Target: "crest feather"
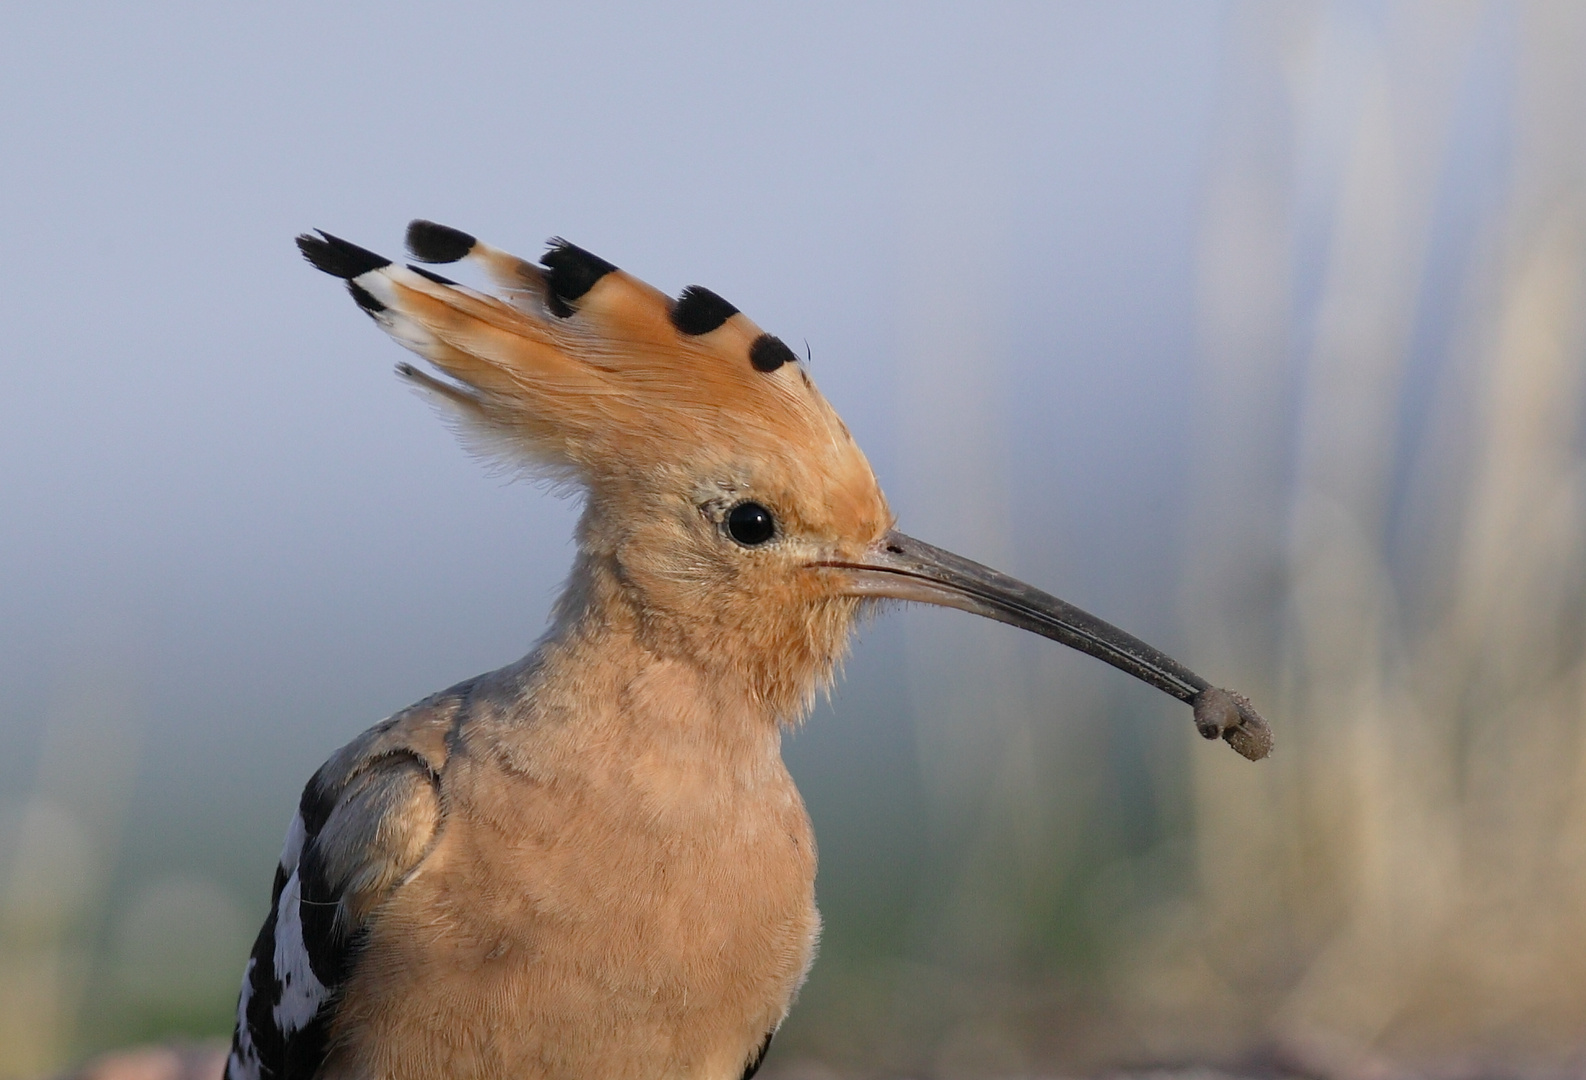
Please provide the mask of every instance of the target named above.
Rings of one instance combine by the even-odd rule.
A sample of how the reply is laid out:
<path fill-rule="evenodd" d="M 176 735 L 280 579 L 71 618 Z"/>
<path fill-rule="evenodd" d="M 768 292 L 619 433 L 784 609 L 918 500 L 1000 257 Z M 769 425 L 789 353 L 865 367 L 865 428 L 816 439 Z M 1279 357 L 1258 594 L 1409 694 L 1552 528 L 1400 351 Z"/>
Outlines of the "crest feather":
<path fill-rule="evenodd" d="M 399 370 L 407 379 L 442 400 L 472 430 L 522 463 L 591 484 L 699 459 L 786 458 L 789 466 L 841 483 L 843 474 L 869 469 L 841 422 L 786 346 L 716 294 L 694 285 L 675 300 L 578 246 L 556 239 L 538 266 L 494 248 L 469 234 L 424 220 L 410 225 L 407 243 L 414 257 L 431 263 L 465 261 L 478 265 L 502 294 L 483 293 L 415 267 L 402 266 L 327 234 L 300 236 L 299 247 L 314 266 L 347 280 L 364 310 L 401 344 L 423 357 L 455 383 L 433 378 L 408 365 Z"/>

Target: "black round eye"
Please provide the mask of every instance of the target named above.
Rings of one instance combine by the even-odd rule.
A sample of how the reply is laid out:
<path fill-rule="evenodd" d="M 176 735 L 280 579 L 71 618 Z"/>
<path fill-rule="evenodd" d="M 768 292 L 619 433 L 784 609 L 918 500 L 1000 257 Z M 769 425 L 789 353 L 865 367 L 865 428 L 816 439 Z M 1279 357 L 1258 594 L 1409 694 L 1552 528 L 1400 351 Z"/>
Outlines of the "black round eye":
<path fill-rule="evenodd" d="M 725 522 L 728 533 L 736 541 L 747 546 L 758 546 L 772 539 L 776 531 L 775 521 L 770 511 L 762 505 L 754 502 L 742 502 L 731 508 L 726 515 Z"/>

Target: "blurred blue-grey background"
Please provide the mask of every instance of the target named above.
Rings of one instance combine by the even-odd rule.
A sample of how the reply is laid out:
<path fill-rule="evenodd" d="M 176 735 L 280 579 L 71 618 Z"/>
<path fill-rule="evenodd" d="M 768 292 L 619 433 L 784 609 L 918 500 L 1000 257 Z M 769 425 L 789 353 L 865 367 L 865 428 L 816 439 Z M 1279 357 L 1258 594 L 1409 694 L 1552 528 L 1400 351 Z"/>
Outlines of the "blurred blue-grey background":
<path fill-rule="evenodd" d="M 870 453 L 905 529 L 1054 590 L 1254 695 L 1275 723 L 1280 755 L 1258 767 L 1194 736 L 1186 710 L 1092 662 L 953 612 L 895 613 L 865 629 L 836 693 L 786 745 L 821 838 L 824 953 L 767 1066 L 782 1075 L 1016 1075 L 1156 1061 L 1264 1061 L 1322 1076 L 1578 1071 L 1586 1030 L 1586 16 L 1578 3 L 1135 3 L 720 5 L 46 4 L 15 0 L 0 9 L 0 746 L 0 1076 L 36 1076 L 111 1045 L 223 1033 L 297 789 L 328 752 L 391 710 L 527 650 L 568 565 L 574 505 L 492 475 L 390 373 L 401 354 L 290 243 L 316 225 L 395 255 L 407 219 L 429 216 L 529 256 L 561 234 L 669 291 L 705 283 L 811 356 L 811 371 Z"/>

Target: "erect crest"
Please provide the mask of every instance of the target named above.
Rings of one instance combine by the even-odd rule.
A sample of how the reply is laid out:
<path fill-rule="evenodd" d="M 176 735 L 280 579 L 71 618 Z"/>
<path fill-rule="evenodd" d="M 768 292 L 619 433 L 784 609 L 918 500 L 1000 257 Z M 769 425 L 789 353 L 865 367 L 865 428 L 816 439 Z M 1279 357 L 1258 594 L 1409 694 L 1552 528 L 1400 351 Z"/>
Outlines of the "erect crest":
<path fill-rule="evenodd" d="M 654 468 L 746 458 L 778 465 L 835 497 L 845 487 L 874 485 L 867 462 L 791 350 L 709 289 L 691 285 L 675 300 L 576 245 L 555 239 L 537 266 L 456 230 L 423 220 L 411 223 L 407 240 L 414 258 L 427 263 L 475 262 L 499 288 L 500 296 L 487 295 L 417 266 L 403 266 L 328 234 L 299 236 L 297 245 L 315 267 L 345 279 L 354 298 L 388 333 L 451 378 L 443 382 L 404 364 L 402 374 L 443 397 L 471 423 L 526 455 L 530 462 L 590 485 L 617 482 Z"/>

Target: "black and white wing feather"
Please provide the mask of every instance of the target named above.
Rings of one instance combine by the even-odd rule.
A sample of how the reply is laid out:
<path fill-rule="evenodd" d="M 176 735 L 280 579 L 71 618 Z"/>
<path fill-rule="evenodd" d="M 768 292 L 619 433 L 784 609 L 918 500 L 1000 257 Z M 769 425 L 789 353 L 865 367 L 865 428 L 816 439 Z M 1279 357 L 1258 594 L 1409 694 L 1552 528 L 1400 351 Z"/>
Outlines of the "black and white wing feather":
<path fill-rule="evenodd" d="M 441 782 L 451 732 L 466 700 L 467 683 L 396 715 L 360 736 L 327 761 L 306 786 L 277 867 L 271 908 L 246 965 L 226 1080 L 311 1080 L 322 1062 L 340 991 L 356 967 L 371 914 L 417 869 L 438 833 L 443 817 Z"/>

